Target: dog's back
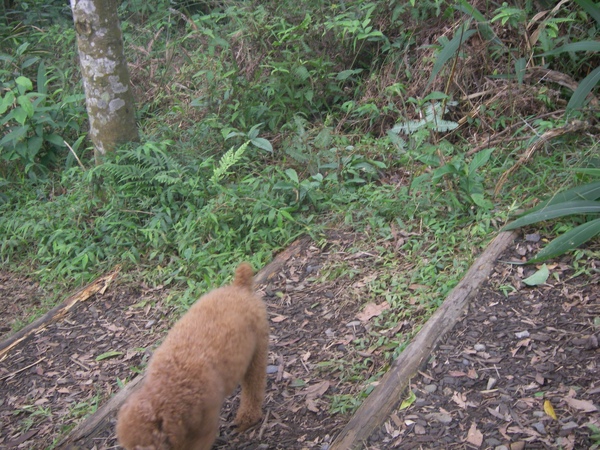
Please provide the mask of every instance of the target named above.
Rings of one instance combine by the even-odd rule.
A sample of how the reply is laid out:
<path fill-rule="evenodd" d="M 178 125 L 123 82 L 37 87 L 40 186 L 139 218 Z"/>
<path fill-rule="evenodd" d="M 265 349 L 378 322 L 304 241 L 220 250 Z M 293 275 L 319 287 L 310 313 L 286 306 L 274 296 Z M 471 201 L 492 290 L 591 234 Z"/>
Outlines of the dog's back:
<path fill-rule="evenodd" d="M 170 448 L 209 450 L 217 431 L 219 412 L 224 397 L 230 394 L 241 381 L 242 385 L 242 401 L 235 421 L 243 430 L 260 419 L 262 401 L 265 389 L 268 339 L 268 323 L 265 305 L 254 291 L 253 270 L 249 263 L 242 263 L 236 269 L 233 283 L 210 292 L 201 297 L 173 327 L 162 344 L 155 352 L 148 367 L 146 379 L 140 393 L 145 405 L 153 405 L 151 415 L 156 418 L 163 417 L 157 423 L 162 423 L 163 431 L 169 435 Z M 164 429 L 166 423 L 180 423 L 188 431 L 182 430 L 171 433 Z M 117 432 L 123 437 L 134 432 L 118 427 Z M 137 406 L 137 419 L 130 419 L 129 429 L 136 421 L 143 420 Z M 196 435 L 186 442 L 185 434 Z M 148 423 L 140 424 L 140 428 L 147 428 Z M 172 445 L 182 440 L 182 445 Z"/>

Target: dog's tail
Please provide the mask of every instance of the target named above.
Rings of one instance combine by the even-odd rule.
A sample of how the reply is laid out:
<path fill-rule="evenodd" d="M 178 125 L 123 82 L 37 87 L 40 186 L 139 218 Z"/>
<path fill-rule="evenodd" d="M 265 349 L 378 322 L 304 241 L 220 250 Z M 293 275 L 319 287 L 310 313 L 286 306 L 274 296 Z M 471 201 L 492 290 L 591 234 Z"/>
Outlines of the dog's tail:
<path fill-rule="evenodd" d="M 254 272 L 252 267 L 248 262 L 243 262 L 236 268 L 233 284 L 235 286 L 241 287 L 245 287 L 249 289 L 253 289 L 254 284 L 253 279 L 253 274 Z"/>

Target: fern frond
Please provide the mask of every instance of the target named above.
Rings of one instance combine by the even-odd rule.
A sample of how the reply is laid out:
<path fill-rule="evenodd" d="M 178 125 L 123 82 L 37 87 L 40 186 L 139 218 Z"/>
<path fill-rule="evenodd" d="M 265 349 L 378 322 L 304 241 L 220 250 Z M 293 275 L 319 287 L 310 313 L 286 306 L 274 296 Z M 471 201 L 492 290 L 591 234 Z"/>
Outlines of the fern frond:
<path fill-rule="evenodd" d="M 220 182 L 228 173 L 229 168 L 238 163 L 241 159 L 250 142 L 249 140 L 243 144 L 235 151 L 235 147 L 231 147 L 220 159 L 218 167 L 215 168 L 213 174 L 211 178 L 211 182 L 216 183 Z"/>

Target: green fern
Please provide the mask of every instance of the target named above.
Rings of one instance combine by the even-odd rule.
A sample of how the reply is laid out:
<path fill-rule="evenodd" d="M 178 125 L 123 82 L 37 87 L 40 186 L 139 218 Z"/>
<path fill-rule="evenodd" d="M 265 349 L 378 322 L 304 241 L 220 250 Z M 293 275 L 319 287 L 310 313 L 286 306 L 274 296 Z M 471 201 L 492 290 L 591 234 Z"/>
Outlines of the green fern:
<path fill-rule="evenodd" d="M 235 151 L 235 147 L 231 147 L 220 159 L 218 167 L 215 168 L 213 174 L 211 178 L 211 183 L 219 183 L 228 173 L 229 169 L 240 161 L 247 148 L 251 141 L 248 141 L 243 144 Z"/>

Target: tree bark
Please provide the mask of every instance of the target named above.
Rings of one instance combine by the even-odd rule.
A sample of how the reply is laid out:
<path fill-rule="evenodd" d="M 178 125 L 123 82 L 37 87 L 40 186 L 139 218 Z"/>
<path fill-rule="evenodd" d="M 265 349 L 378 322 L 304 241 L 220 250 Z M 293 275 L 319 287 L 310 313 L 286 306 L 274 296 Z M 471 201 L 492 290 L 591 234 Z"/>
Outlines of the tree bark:
<path fill-rule="evenodd" d="M 97 165 L 102 162 L 102 157 L 108 152 L 114 151 L 117 145 L 127 142 L 139 140 L 135 116 L 134 102 L 126 60 L 124 56 L 122 34 L 117 12 L 117 0 L 70 0 L 77 37 L 79 55 L 90 125 L 90 137 L 94 145 L 94 153 Z"/>

